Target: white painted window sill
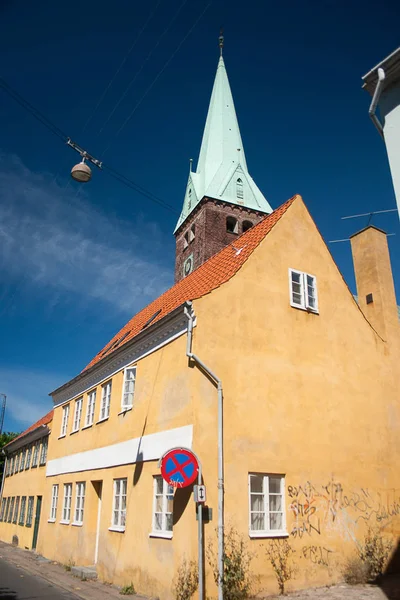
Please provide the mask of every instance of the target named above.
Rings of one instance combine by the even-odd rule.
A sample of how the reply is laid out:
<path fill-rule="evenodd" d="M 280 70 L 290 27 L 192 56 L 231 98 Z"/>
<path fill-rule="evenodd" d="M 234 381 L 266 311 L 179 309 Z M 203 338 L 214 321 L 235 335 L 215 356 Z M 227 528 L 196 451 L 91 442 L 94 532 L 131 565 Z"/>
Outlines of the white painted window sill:
<path fill-rule="evenodd" d="M 59 436 L 58 439 L 61 439 L 66 437 L 66 434 L 63 434 Z"/>
<path fill-rule="evenodd" d="M 109 416 L 108 416 L 106 417 L 105 417 L 101 419 L 99 419 L 96 423 L 96 425 L 108 420 L 109 418 Z"/>
<path fill-rule="evenodd" d="M 76 434 L 75 433 L 79 432 L 79 429 L 76 429 L 72 431 L 71 430 L 70 435 Z"/>
<path fill-rule="evenodd" d="M 133 406 L 126 406 L 128 407 L 123 407 L 119 413 L 118 412 L 118 416 L 119 416 L 126 413 L 127 412 L 132 410 Z"/>
<path fill-rule="evenodd" d="M 73 526 L 77 526 L 81 527 L 83 526 L 83 522 L 72 522 L 71 525 Z"/>
<path fill-rule="evenodd" d="M 93 426 L 93 423 L 89 423 L 91 424 L 88 424 L 82 427 L 82 430 L 87 429 Z"/>
<path fill-rule="evenodd" d="M 55 523 L 56 521 L 56 519 L 48 519 L 48 523 Z"/>
<path fill-rule="evenodd" d="M 319 310 L 317 309 L 307 308 L 306 306 L 297 304 L 293 302 L 291 302 L 290 305 L 294 308 L 296 308 L 302 310 L 306 312 L 315 314 L 319 314 Z"/>
<path fill-rule="evenodd" d="M 156 531 L 152 531 L 149 535 L 150 538 L 155 538 L 172 539 L 173 537 L 173 532 Z"/>
<path fill-rule="evenodd" d="M 289 533 L 282 531 L 249 531 L 249 537 L 252 538 L 284 538 L 289 537 Z"/>
<path fill-rule="evenodd" d="M 125 527 L 121 527 L 113 526 L 108 528 L 109 531 L 123 533 L 125 532 Z"/>
<path fill-rule="evenodd" d="M 65 525 L 69 525 L 70 523 L 70 521 L 61 520 L 60 523 L 61 524 Z"/>

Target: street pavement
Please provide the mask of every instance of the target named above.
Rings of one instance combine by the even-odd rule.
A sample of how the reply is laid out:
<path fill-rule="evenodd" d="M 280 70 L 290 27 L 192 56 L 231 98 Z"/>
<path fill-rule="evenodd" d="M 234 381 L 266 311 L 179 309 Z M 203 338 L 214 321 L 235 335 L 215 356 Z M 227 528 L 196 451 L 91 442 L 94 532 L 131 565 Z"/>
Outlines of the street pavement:
<path fill-rule="evenodd" d="M 78 600 L 78 596 L 63 589 L 39 577 L 31 575 L 22 569 L 9 563 L 0 558 L 0 600 L 31 600 L 35 599 L 56 600 Z"/>

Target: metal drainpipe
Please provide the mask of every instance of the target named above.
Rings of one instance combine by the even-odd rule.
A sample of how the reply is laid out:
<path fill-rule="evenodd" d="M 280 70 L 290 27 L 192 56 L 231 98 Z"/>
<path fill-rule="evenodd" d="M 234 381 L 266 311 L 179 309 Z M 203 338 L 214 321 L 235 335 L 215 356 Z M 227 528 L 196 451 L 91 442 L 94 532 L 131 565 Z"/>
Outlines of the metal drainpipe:
<path fill-rule="evenodd" d="M 381 94 L 385 77 L 385 73 L 382 68 L 378 68 L 378 80 L 373 96 L 370 107 L 368 113 L 372 121 L 383 139 L 384 136 L 383 131 L 383 127 L 376 115 L 376 110 Z"/>
<path fill-rule="evenodd" d="M 192 302 L 187 302 L 184 311 L 188 321 L 188 329 L 186 354 L 190 360 L 193 360 L 201 369 L 207 373 L 217 386 L 218 394 L 218 600 L 223 600 L 224 553 L 224 459 L 223 430 L 223 390 L 221 381 L 192 351 L 193 325 Z"/>

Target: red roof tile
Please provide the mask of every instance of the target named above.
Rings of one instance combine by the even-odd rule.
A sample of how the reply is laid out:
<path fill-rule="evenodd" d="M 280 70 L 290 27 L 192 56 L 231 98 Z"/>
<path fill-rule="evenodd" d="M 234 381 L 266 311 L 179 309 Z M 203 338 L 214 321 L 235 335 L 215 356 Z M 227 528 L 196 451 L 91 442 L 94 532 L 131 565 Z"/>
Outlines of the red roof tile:
<path fill-rule="evenodd" d="M 43 417 L 36 422 L 23 432 L 15 438 L 4 447 L 6 447 L 10 444 L 14 443 L 21 438 L 26 436 L 27 434 L 32 432 L 42 426 L 47 425 L 52 421 L 53 417 L 53 409 L 49 412 Z"/>
<path fill-rule="evenodd" d="M 189 275 L 177 283 L 152 302 L 133 317 L 92 360 L 85 368 L 84 371 L 94 365 L 106 356 L 110 356 L 113 350 L 119 348 L 139 334 L 148 320 L 155 315 L 151 321 L 152 325 L 180 306 L 186 301 L 193 300 L 207 294 L 229 280 L 247 260 L 254 250 L 279 220 L 298 196 L 294 196 L 253 227 L 237 238 L 230 244 L 209 259 Z"/>

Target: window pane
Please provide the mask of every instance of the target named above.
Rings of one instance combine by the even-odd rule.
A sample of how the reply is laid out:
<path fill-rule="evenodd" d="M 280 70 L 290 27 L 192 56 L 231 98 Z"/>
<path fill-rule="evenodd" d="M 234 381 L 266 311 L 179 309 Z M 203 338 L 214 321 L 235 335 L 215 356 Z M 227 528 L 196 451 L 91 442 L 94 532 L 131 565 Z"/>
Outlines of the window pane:
<path fill-rule="evenodd" d="M 173 515 L 171 514 L 167 514 L 166 517 L 166 530 L 168 531 L 172 531 L 173 527 Z"/>
<path fill-rule="evenodd" d="M 157 530 L 161 530 L 162 528 L 162 514 L 160 513 L 155 513 L 155 529 Z"/>
<path fill-rule="evenodd" d="M 261 476 L 251 476 L 250 480 L 251 488 L 251 492 L 262 493 L 263 491 L 263 477 Z"/>
<path fill-rule="evenodd" d="M 167 497 L 167 509 L 166 509 L 168 513 L 172 513 L 173 511 L 173 497 Z"/>
<path fill-rule="evenodd" d="M 251 494 L 251 511 L 263 511 L 263 495 L 259 495 Z"/>
<path fill-rule="evenodd" d="M 269 509 L 272 511 L 278 511 L 282 510 L 282 499 L 281 495 L 270 495 L 269 498 Z"/>
<path fill-rule="evenodd" d="M 162 512 L 162 508 L 163 500 L 162 496 L 156 496 L 155 511 L 158 512 Z"/>
<path fill-rule="evenodd" d="M 255 531 L 261 531 L 265 529 L 264 522 L 264 514 L 260 513 L 252 513 L 251 516 L 251 529 Z"/>
<path fill-rule="evenodd" d="M 156 494 L 162 494 L 163 490 L 163 481 L 162 477 L 157 477 L 156 480 Z"/>
<path fill-rule="evenodd" d="M 292 282 L 295 283 L 300 283 L 301 279 L 301 275 L 300 273 L 292 272 L 291 277 L 292 275 Z"/>
<path fill-rule="evenodd" d="M 283 480 L 279 477 L 269 477 L 269 492 L 272 493 L 281 493 L 281 480 Z"/>
<path fill-rule="evenodd" d="M 281 530 L 282 528 L 282 514 L 280 513 L 271 513 L 270 516 L 270 529 L 273 530 Z"/>
<path fill-rule="evenodd" d="M 300 294 L 294 293 L 292 295 L 292 299 L 295 304 L 297 304 L 301 305 L 302 303 L 302 298 Z"/>

